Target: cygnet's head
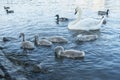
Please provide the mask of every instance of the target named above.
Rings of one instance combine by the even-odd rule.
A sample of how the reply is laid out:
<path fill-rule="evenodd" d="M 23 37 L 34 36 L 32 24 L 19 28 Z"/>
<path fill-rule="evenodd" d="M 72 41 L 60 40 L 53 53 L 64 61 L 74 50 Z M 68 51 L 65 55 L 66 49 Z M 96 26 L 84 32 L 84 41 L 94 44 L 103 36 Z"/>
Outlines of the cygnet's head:
<path fill-rule="evenodd" d="M 35 40 L 38 39 L 38 36 L 36 35 L 34 36 Z"/>
<path fill-rule="evenodd" d="M 59 56 L 63 53 L 64 49 L 62 46 L 58 46 L 54 49 L 55 51 L 55 56 L 57 57 L 61 57 Z"/>
<path fill-rule="evenodd" d="M 25 33 L 20 33 L 20 34 L 19 38 L 25 35 L 23 34 Z"/>

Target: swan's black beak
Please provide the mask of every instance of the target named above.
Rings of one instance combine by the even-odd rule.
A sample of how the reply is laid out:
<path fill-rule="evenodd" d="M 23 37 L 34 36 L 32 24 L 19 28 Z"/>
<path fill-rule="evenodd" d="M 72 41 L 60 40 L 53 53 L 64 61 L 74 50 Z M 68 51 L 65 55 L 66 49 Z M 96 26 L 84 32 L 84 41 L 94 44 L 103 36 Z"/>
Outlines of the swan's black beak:
<path fill-rule="evenodd" d="M 77 14 L 77 10 L 75 8 L 75 14 L 74 12 L 75 16 Z"/>

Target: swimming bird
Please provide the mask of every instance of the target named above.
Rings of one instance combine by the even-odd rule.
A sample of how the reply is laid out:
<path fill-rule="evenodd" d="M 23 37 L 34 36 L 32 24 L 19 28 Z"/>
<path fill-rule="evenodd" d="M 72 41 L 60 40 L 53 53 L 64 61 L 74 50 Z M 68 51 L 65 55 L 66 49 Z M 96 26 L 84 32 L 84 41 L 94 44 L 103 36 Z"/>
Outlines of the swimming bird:
<path fill-rule="evenodd" d="M 105 15 L 108 16 L 109 12 L 109 9 L 106 10 L 108 11 L 98 11 L 98 15 L 103 15 L 101 16 Z"/>
<path fill-rule="evenodd" d="M 58 21 L 56 21 L 59 25 L 59 22 L 64 22 L 68 21 L 68 18 L 62 17 L 60 18 L 58 14 L 57 14 L 54 16 L 58 18 L 56 20 Z"/>
<path fill-rule="evenodd" d="M 77 34 L 77 39 L 75 40 L 83 42 L 84 41 L 89 41 L 96 40 L 98 37 L 98 35 L 85 35 L 79 34 L 78 36 Z"/>
<path fill-rule="evenodd" d="M 65 49 L 61 46 L 57 46 L 56 48 L 55 46 L 55 56 L 58 58 L 63 57 L 76 59 L 74 58 L 83 58 L 85 56 L 85 52 L 84 51 L 74 50 L 73 49 L 67 50 L 63 50 Z"/>
<path fill-rule="evenodd" d="M 11 13 L 15 13 L 13 12 L 15 11 L 6 9 L 6 13 L 8 14 Z"/>
<path fill-rule="evenodd" d="M 23 38 L 21 45 L 21 48 L 25 50 L 33 50 L 35 48 L 33 43 L 29 41 L 25 41 L 25 37 L 24 33 L 20 33 L 20 36 L 18 36 Z"/>
<path fill-rule="evenodd" d="M 4 9 L 10 9 L 10 7 L 8 7 L 4 6 Z"/>
<path fill-rule="evenodd" d="M 52 42 L 51 42 L 48 40 L 44 38 L 41 38 L 43 39 L 39 41 L 39 40 L 38 36 L 35 36 L 35 45 L 40 46 L 38 45 L 44 46 L 48 46 L 48 47 L 52 46 Z"/>
<path fill-rule="evenodd" d="M 3 42 L 11 41 L 16 40 L 18 39 L 11 37 L 3 37 Z"/>
<path fill-rule="evenodd" d="M 67 39 L 61 36 L 51 36 L 51 38 L 50 36 L 48 40 L 54 43 L 67 43 L 69 41 Z"/>
<path fill-rule="evenodd" d="M 81 8 L 77 7 L 75 10 L 75 14 L 78 16 L 77 19 L 72 22 L 68 24 L 68 29 L 71 30 L 81 30 L 85 31 L 94 30 L 99 30 L 101 27 L 104 19 L 103 17 L 100 21 L 96 19 L 90 18 L 81 19 L 81 16 L 82 12 Z"/>

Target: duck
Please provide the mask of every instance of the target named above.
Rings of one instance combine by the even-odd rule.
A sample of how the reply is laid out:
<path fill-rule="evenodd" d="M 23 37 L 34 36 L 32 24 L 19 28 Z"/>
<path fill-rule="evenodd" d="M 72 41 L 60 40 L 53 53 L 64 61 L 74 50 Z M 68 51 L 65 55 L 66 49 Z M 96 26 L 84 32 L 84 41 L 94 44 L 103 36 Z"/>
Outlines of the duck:
<path fill-rule="evenodd" d="M 67 43 L 69 41 L 67 39 L 62 36 L 52 36 L 48 38 L 48 40 L 54 43 Z"/>
<path fill-rule="evenodd" d="M 11 13 L 15 13 L 13 12 L 15 11 L 6 9 L 6 13 L 8 14 Z"/>
<path fill-rule="evenodd" d="M 109 9 L 106 10 L 108 11 L 98 11 L 98 15 L 104 16 L 102 15 L 104 15 L 108 16 L 109 13 Z"/>
<path fill-rule="evenodd" d="M 18 40 L 16 38 L 10 37 L 3 37 L 2 41 L 5 42 L 9 41 Z"/>
<path fill-rule="evenodd" d="M 98 37 L 98 35 L 91 35 L 93 34 L 89 35 L 85 35 L 79 34 L 78 36 L 77 34 L 77 39 L 76 40 L 81 42 L 88 41 L 96 40 Z"/>
<path fill-rule="evenodd" d="M 103 17 L 101 20 L 99 20 L 92 18 L 88 18 L 90 17 L 82 19 L 81 18 L 82 11 L 81 8 L 77 7 L 75 10 L 75 14 L 78 16 L 76 20 L 73 21 L 68 24 L 68 29 L 71 30 L 80 30 L 85 31 L 96 30 L 100 30 L 101 27 L 104 19 Z"/>
<path fill-rule="evenodd" d="M 51 42 L 48 40 L 44 38 L 41 38 L 43 39 L 39 41 L 39 39 L 37 35 L 35 37 L 34 43 L 35 41 L 35 45 L 40 46 L 38 45 L 44 46 L 48 46 L 48 47 L 52 46 L 52 42 Z"/>
<path fill-rule="evenodd" d="M 26 41 L 25 38 L 25 34 L 24 33 L 20 33 L 20 37 L 19 35 L 20 39 L 22 37 L 23 38 L 21 44 L 21 48 L 25 50 L 33 50 L 35 47 L 33 43 L 29 41 Z"/>
<path fill-rule="evenodd" d="M 55 52 L 55 57 L 58 58 L 64 57 L 69 58 L 75 59 L 78 58 L 83 58 L 85 56 L 85 52 L 84 51 L 74 50 L 75 49 L 63 50 L 65 49 L 61 46 L 57 46 L 57 48 L 56 46 L 54 50 Z"/>
<path fill-rule="evenodd" d="M 58 18 L 56 18 L 56 23 L 59 24 L 59 22 L 64 22 L 68 21 L 68 18 L 62 17 L 60 18 L 58 14 L 57 14 L 54 16 Z"/>
<path fill-rule="evenodd" d="M 10 7 L 8 7 L 4 6 L 4 9 L 10 9 Z"/>

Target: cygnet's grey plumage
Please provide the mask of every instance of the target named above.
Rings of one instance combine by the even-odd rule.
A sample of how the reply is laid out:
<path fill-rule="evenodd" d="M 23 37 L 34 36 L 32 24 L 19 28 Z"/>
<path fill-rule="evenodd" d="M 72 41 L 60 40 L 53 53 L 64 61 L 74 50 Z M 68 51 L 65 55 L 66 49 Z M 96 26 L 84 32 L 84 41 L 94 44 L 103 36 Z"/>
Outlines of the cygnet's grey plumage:
<path fill-rule="evenodd" d="M 81 34 L 77 35 L 77 41 L 87 41 L 96 40 L 98 37 L 98 35 L 84 35 Z"/>
<path fill-rule="evenodd" d="M 53 42 L 54 43 L 67 43 L 69 41 L 67 39 L 61 36 L 51 36 L 53 37 L 49 37 L 49 41 Z"/>
<path fill-rule="evenodd" d="M 62 57 L 73 58 L 73 59 L 77 58 L 81 58 L 85 56 L 85 52 L 84 51 L 74 50 L 73 49 L 67 50 L 63 50 L 65 49 L 61 46 L 57 46 L 55 49 L 55 56 L 58 58 Z"/>
<path fill-rule="evenodd" d="M 20 36 L 18 37 L 23 37 L 22 44 L 21 42 L 21 47 L 22 49 L 26 49 L 31 50 L 35 48 L 33 43 L 29 41 L 25 41 L 25 37 L 24 33 L 20 33 Z"/>
<path fill-rule="evenodd" d="M 35 36 L 35 43 L 36 45 L 47 46 L 52 46 L 52 42 L 51 42 L 48 40 L 44 38 L 42 38 L 39 42 L 39 40 L 38 36 Z"/>

